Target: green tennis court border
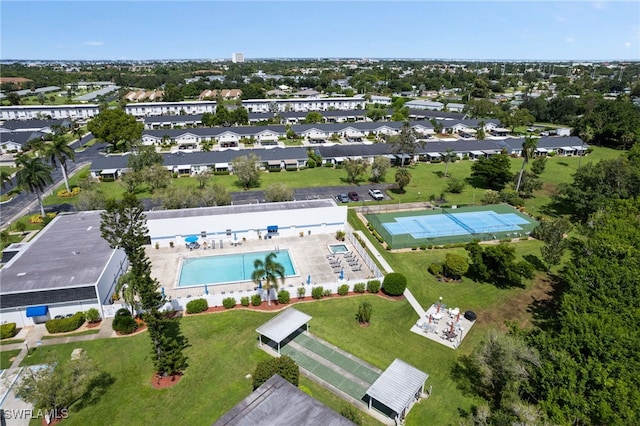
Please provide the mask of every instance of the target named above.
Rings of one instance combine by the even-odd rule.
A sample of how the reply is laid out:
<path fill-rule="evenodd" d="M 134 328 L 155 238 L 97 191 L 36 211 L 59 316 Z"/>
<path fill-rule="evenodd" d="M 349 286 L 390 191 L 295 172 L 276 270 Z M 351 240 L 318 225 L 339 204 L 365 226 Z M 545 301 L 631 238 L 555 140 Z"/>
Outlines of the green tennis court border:
<path fill-rule="evenodd" d="M 506 214 L 511 213 L 516 214 L 527 221 L 527 224 L 519 225 L 523 228 L 522 232 L 513 231 L 491 232 L 457 235 L 445 235 L 438 237 L 416 239 L 409 234 L 393 235 L 384 228 L 383 223 L 393 222 L 396 218 L 414 216 L 426 216 L 444 214 L 441 208 L 430 210 L 423 210 L 397 211 L 385 213 L 366 213 L 365 217 L 369 223 L 375 230 L 387 243 L 391 249 L 416 248 L 421 246 L 453 244 L 470 242 L 476 240 L 482 241 L 497 240 L 508 238 L 525 237 L 537 226 L 538 222 L 509 205 L 503 204 L 492 205 L 461 207 L 454 209 L 448 206 L 444 209 L 449 213 L 457 213 L 487 211 L 492 211 L 498 214 Z"/>

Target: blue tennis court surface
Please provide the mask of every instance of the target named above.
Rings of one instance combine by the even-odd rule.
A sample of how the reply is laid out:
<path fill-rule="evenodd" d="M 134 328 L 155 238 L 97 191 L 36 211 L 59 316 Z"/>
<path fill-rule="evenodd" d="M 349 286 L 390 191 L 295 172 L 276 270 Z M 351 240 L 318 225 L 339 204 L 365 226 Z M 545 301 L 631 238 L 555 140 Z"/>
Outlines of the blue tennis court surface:
<path fill-rule="evenodd" d="M 491 233 L 515 231 L 525 231 L 520 225 L 528 225 L 530 222 L 514 213 L 501 214 L 488 210 L 482 211 L 455 213 L 449 213 L 431 215 L 396 217 L 394 222 L 383 223 L 384 228 L 392 235 L 399 235 L 408 234 L 417 239 L 459 235 Z"/>

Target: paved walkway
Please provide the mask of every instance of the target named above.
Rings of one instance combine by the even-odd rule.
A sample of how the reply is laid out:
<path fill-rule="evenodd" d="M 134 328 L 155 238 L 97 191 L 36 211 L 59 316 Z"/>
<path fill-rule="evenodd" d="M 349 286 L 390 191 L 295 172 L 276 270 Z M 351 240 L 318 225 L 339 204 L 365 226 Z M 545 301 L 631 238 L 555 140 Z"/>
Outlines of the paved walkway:
<path fill-rule="evenodd" d="M 364 234 L 362 231 L 353 231 L 360 236 L 362 241 L 364 241 L 369 251 L 372 255 L 378 262 L 386 273 L 394 272 L 392 268 L 371 242 Z M 427 311 L 425 311 L 417 300 L 413 295 L 407 287 L 403 294 L 414 310 L 418 314 L 419 318 L 424 318 Z"/>
<path fill-rule="evenodd" d="M 6 351 L 20 349 L 20 351 L 14 359 L 10 368 L 3 370 L 0 376 L 0 408 L 7 410 L 32 409 L 33 407 L 15 396 L 13 392 L 13 387 L 25 368 L 19 366 L 27 355 L 27 347 L 30 350 L 43 346 L 54 345 L 72 342 L 90 341 L 91 340 L 107 338 L 117 336 L 112 328 L 112 318 L 102 320 L 98 333 L 78 336 L 62 336 L 55 338 L 42 340 L 42 336 L 48 335 L 44 324 L 40 324 L 33 326 L 23 328 L 20 332 L 14 339 L 24 339 L 23 342 L 11 344 L 3 344 L 0 348 L 1 351 Z M 29 420 L 7 419 L 7 425 L 29 425 Z M 84 328 L 73 332 L 76 333 L 88 329 Z"/>

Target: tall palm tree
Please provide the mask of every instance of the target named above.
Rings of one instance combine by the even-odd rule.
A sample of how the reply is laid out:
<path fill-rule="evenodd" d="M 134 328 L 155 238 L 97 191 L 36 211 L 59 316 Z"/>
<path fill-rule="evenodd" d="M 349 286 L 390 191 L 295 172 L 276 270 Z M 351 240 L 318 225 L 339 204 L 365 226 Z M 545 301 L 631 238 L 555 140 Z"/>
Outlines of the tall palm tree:
<path fill-rule="evenodd" d="M 516 187 L 516 192 L 518 192 L 521 184 L 522 177 L 525 167 L 528 162 L 533 156 L 537 147 L 537 139 L 530 136 L 526 136 L 524 141 L 522 145 L 522 153 L 523 161 L 521 169 L 519 173 L 518 179 Z"/>
<path fill-rule="evenodd" d="M 579 135 L 582 141 L 582 149 L 584 146 L 585 141 L 588 145 L 591 142 L 594 137 L 595 133 L 592 127 L 591 127 L 587 125 L 585 128 L 580 131 Z M 578 170 L 581 166 L 581 160 L 585 153 L 581 150 L 579 157 L 578 168 Z"/>
<path fill-rule="evenodd" d="M 16 176 L 16 182 L 18 187 L 29 192 L 35 193 L 40 205 L 41 215 L 44 219 L 45 215 L 42 199 L 42 194 L 44 190 L 48 185 L 53 183 L 52 172 L 53 168 L 38 157 L 31 158 L 25 155 L 21 155 L 16 161 L 19 166 Z"/>
<path fill-rule="evenodd" d="M 447 149 L 443 155 L 442 153 L 442 158 L 445 163 L 445 169 L 444 176 L 446 179 L 448 171 L 448 166 L 449 162 L 455 162 L 457 158 L 457 155 L 452 148 L 447 148 Z"/>
<path fill-rule="evenodd" d="M 277 254 L 271 251 L 265 258 L 264 261 L 260 259 L 256 259 L 254 262 L 254 270 L 251 276 L 252 280 L 259 285 L 263 279 L 264 281 L 262 287 L 267 293 L 267 301 L 269 305 L 270 303 L 271 288 L 272 289 L 278 290 L 278 278 L 280 278 L 281 283 L 284 284 L 285 274 L 285 270 L 283 265 L 275 261 Z"/>
<path fill-rule="evenodd" d="M 50 144 L 47 145 L 45 149 L 45 158 L 51 161 L 52 165 L 56 167 L 56 162 L 60 163 L 61 168 L 65 185 L 67 191 L 70 192 L 70 188 L 67 175 L 66 164 L 67 159 L 75 160 L 75 152 L 66 142 L 65 138 L 61 135 L 57 135 Z"/>

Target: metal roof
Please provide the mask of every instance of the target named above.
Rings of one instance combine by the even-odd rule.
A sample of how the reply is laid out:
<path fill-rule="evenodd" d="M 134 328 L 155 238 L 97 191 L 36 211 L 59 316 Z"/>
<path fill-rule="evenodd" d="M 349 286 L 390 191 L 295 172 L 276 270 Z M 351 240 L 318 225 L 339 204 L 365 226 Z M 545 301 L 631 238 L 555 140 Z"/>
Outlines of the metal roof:
<path fill-rule="evenodd" d="M 20 253 L 10 260 L 5 267 L 0 270 L 1 294 L 79 287 L 96 284 L 115 251 L 101 236 L 100 227 L 100 210 L 59 215 L 32 240 L 26 246 Z"/>
<path fill-rule="evenodd" d="M 256 329 L 255 331 L 271 340 L 279 343 L 299 328 L 311 320 L 312 317 L 304 313 L 293 308 L 288 308 L 280 314 L 265 323 Z"/>
<path fill-rule="evenodd" d="M 213 424 L 217 426 L 298 425 L 349 426 L 353 426 L 352 422 L 297 388 L 278 375 L 274 375 L 263 384 Z"/>
<path fill-rule="evenodd" d="M 410 403 L 416 394 L 422 387 L 429 376 L 425 373 L 397 358 L 392 363 L 374 383 L 369 388 L 366 393 L 372 398 L 388 407 L 397 413 L 401 413 Z"/>

